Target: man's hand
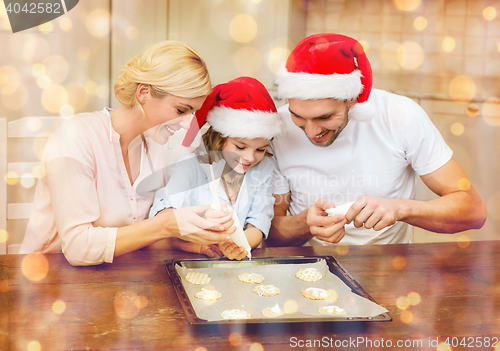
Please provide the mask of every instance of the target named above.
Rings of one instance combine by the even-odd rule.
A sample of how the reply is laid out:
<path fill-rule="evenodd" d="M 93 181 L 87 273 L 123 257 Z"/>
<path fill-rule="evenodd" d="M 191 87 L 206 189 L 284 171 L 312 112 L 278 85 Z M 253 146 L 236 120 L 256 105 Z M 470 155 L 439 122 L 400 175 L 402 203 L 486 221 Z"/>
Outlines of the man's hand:
<path fill-rule="evenodd" d="M 345 230 L 344 226 L 347 222 L 346 218 L 342 215 L 337 215 L 329 217 L 325 210 L 336 206 L 323 199 L 320 199 L 309 208 L 307 212 L 306 221 L 311 233 L 318 239 L 331 243 L 338 243 L 345 235 Z"/>
<path fill-rule="evenodd" d="M 399 208 L 397 205 L 398 199 L 392 199 L 382 198 L 368 195 L 364 195 L 354 203 L 347 212 L 345 216 L 348 224 L 352 222 L 357 229 L 363 226 L 367 229 L 373 229 L 377 231 L 394 224 L 399 220 L 399 214 L 398 212 Z"/>

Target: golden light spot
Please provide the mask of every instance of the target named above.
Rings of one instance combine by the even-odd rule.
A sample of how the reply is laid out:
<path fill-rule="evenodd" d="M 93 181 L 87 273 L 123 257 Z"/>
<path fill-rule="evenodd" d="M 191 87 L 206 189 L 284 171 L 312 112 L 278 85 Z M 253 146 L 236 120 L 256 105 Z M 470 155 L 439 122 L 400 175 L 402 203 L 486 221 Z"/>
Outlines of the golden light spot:
<path fill-rule="evenodd" d="M 497 44 L 497 49 L 500 53 L 500 40 Z"/>
<path fill-rule="evenodd" d="M 419 8 L 421 4 L 421 0 L 393 0 L 393 2 L 399 10 L 406 11 L 413 11 Z"/>
<path fill-rule="evenodd" d="M 85 90 L 89 95 L 93 95 L 97 94 L 98 88 L 99 90 L 99 86 L 96 82 L 92 81 L 87 81 L 89 82 L 85 83 Z"/>
<path fill-rule="evenodd" d="M 383 67 L 390 70 L 398 70 L 400 67 L 400 65 L 397 57 L 400 44 L 396 42 L 386 42 L 382 47 L 380 51 L 379 58 L 380 56 L 380 61 Z"/>
<path fill-rule="evenodd" d="M 418 43 L 409 41 L 404 43 L 398 48 L 397 57 L 398 61 L 402 68 L 409 70 L 414 70 L 420 67 L 424 61 L 425 54 L 423 49 Z"/>
<path fill-rule="evenodd" d="M 4 243 L 7 242 L 8 238 L 8 232 L 6 230 L 2 229 L 0 229 L 0 243 Z"/>
<path fill-rule="evenodd" d="M 231 345 L 235 347 L 241 345 L 243 339 L 241 334 L 237 332 L 234 332 L 230 334 L 228 339 L 229 339 L 230 346 Z"/>
<path fill-rule="evenodd" d="M 443 50 L 446 52 L 450 52 L 454 50 L 456 46 L 456 42 L 454 38 L 448 36 L 444 38 L 441 45 Z"/>
<path fill-rule="evenodd" d="M 42 94 L 41 101 L 43 106 L 46 110 L 50 112 L 57 113 L 60 111 L 61 107 L 68 103 L 68 94 L 65 88 L 59 85 L 52 85 L 44 90 Z"/>
<path fill-rule="evenodd" d="M 254 343 L 252 344 L 251 345 L 249 351 L 264 351 L 264 348 L 262 344 L 258 343 Z"/>
<path fill-rule="evenodd" d="M 286 61 L 291 51 L 284 47 L 276 46 L 277 47 L 273 47 L 269 53 L 268 62 L 268 66 L 271 71 L 275 74 L 277 73 L 279 69 Z"/>
<path fill-rule="evenodd" d="M 245 46 L 236 52 L 234 56 L 234 65 L 238 72 L 242 75 L 247 76 L 251 76 L 257 72 L 261 68 L 262 62 L 261 55 L 259 51 L 253 47 Z"/>
<path fill-rule="evenodd" d="M 88 94 L 85 89 L 83 85 L 77 82 L 72 82 L 66 86 L 66 91 L 67 89 L 69 99 L 68 101 L 68 105 L 72 106 L 75 111 L 81 110 L 87 105 L 88 99 Z"/>
<path fill-rule="evenodd" d="M 22 51 L 17 55 L 22 57 L 26 62 L 31 63 L 35 63 L 42 62 L 50 53 L 50 47 L 47 41 L 44 37 L 39 36 L 31 37 L 23 43 L 21 48 L 15 48 Z M 14 50 L 14 48 L 11 49 Z"/>
<path fill-rule="evenodd" d="M 370 47 L 369 43 L 367 41 L 363 40 L 358 40 L 358 41 L 361 45 L 362 46 L 365 53 L 367 53 L 369 51 Z"/>
<path fill-rule="evenodd" d="M 32 73 L 35 77 L 39 77 L 45 74 L 45 67 L 43 64 L 37 63 L 32 66 Z"/>
<path fill-rule="evenodd" d="M 43 178 L 45 175 L 46 174 L 45 169 L 42 165 L 37 165 L 33 167 L 32 172 L 33 176 L 37 179 Z"/>
<path fill-rule="evenodd" d="M 469 117 L 474 118 L 478 116 L 480 111 L 479 106 L 478 106 L 475 104 L 469 104 L 466 109 L 466 115 Z"/>
<path fill-rule="evenodd" d="M 463 124 L 459 122 L 456 122 L 452 124 L 450 128 L 452 134 L 456 136 L 459 136 L 463 134 L 465 130 L 465 128 Z"/>
<path fill-rule="evenodd" d="M 53 312 L 56 314 L 62 314 L 66 309 L 66 304 L 64 301 L 60 300 L 57 300 L 53 303 L 52 308 Z"/>
<path fill-rule="evenodd" d="M 338 243 L 340 244 L 336 244 L 335 247 L 336 253 L 341 256 L 342 256 L 346 255 L 349 251 L 350 248 L 348 244 L 342 243 Z"/>
<path fill-rule="evenodd" d="M 488 125 L 497 127 L 500 126 L 500 99 L 496 98 L 492 98 L 483 103 L 482 110 L 482 116 L 484 120 Z"/>
<path fill-rule="evenodd" d="M 133 40 L 137 39 L 139 36 L 139 30 L 134 26 L 130 26 L 126 31 L 126 33 L 125 33 L 128 39 Z"/>
<path fill-rule="evenodd" d="M 109 12 L 102 9 L 96 9 L 91 12 L 87 17 L 86 22 L 86 27 L 90 34 L 93 36 L 100 38 L 104 37 L 109 34 L 110 30 L 110 16 Z"/>
<path fill-rule="evenodd" d="M 13 185 L 17 184 L 19 180 L 19 175 L 16 173 L 18 172 L 10 171 L 5 174 L 5 180 L 8 185 Z"/>
<path fill-rule="evenodd" d="M 5 65 L 0 67 L 0 87 L 9 83 L 18 82 L 20 82 L 20 74 L 16 68 L 12 66 Z"/>
<path fill-rule="evenodd" d="M 404 310 L 406 310 L 409 306 L 409 300 L 407 296 L 399 296 L 396 301 L 396 305 L 399 309 Z"/>
<path fill-rule="evenodd" d="M 457 239 L 457 244 L 460 248 L 464 249 L 468 247 L 470 244 L 470 239 L 467 235 L 463 234 L 464 235 L 460 235 Z"/>
<path fill-rule="evenodd" d="M 82 60 L 87 60 L 90 56 L 90 49 L 87 47 L 83 47 L 85 46 L 78 48 L 77 53 L 78 57 Z"/>
<path fill-rule="evenodd" d="M 494 346 L 494 351 L 500 351 L 500 341 L 498 342 L 492 346 Z"/>
<path fill-rule="evenodd" d="M 25 188 L 31 188 L 35 183 L 35 178 L 32 174 L 28 173 L 26 173 L 21 176 L 20 181 L 21 186 L 22 186 Z"/>
<path fill-rule="evenodd" d="M 29 130 L 34 132 L 39 131 L 42 127 L 42 122 L 39 118 L 35 117 L 30 117 L 26 123 L 26 124 Z"/>
<path fill-rule="evenodd" d="M 15 111 L 22 109 L 28 103 L 28 99 L 29 95 L 28 90 L 22 84 L 15 82 L 11 82 L 13 83 L 9 83 L 2 88 L 2 102 L 6 108 L 10 110 Z"/>
<path fill-rule="evenodd" d="M 96 95 L 101 98 L 104 99 L 109 97 L 109 89 L 107 85 L 101 84 L 103 85 L 99 85 L 97 90 Z"/>
<path fill-rule="evenodd" d="M 57 55 L 53 55 L 45 59 L 43 63 L 45 67 L 46 72 L 44 73 L 50 78 L 53 83 L 60 83 L 66 79 L 68 75 L 69 71 L 69 65 L 67 61 L 64 57 Z"/>
<path fill-rule="evenodd" d="M 142 295 L 138 295 L 134 302 L 134 303 L 137 308 L 142 309 L 146 308 L 147 307 L 149 302 L 147 297 Z"/>
<path fill-rule="evenodd" d="M 0 293 L 7 293 L 9 290 L 9 283 L 7 279 L 3 279 L 1 280 L 0 281 Z"/>
<path fill-rule="evenodd" d="M 197 351 L 208 351 L 205 347 L 199 346 L 201 347 L 198 347 L 194 350 Z"/>
<path fill-rule="evenodd" d="M 283 306 L 283 311 L 288 314 L 292 314 L 296 312 L 298 309 L 298 305 L 296 301 L 292 300 L 289 300 L 285 302 Z"/>
<path fill-rule="evenodd" d="M 64 117 L 68 117 L 74 115 L 75 112 L 72 106 L 70 105 L 64 105 L 60 108 L 59 113 L 60 115 Z"/>
<path fill-rule="evenodd" d="M 410 292 L 407 296 L 408 301 L 409 305 L 414 306 L 418 305 L 420 303 L 421 299 L 420 295 L 416 292 Z"/>
<path fill-rule="evenodd" d="M 120 318 L 125 319 L 130 319 L 134 318 L 138 314 L 140 310 L 135 304 L 137 296 L 136 292 L 128 291 L 122 291 L 117 293 L 114 300 L 114 304 L 115 312 Z"/>
<path fill-rule="evenodd" d="M 392 263 L 394 269 L 399 270 L 403 270 L 406 265 L 406 261 L 405 257 L 401 256 L 397 256 L 393 258 Z"/>
<path fill-rule="evenodd" d="M 42 349 L 41 344 L 37 341 L 33 341 L 29 342 L 27 347 L 27 351 L 41 351 Z"/>
<path fill-rule="evenodd" d="M 476 85 L 470 77 L 462 75 L 459 75 L 452 79 L 449 86 L 449 93 L 452 99 L 457 102 L 462 103 L 466 103 L 470 101 L 475 97 L 476 93 Z"/>
<path fill-rule="evenodd" d="M 47 34 L 53 31 L 53 26 L 52 22 L 47 22 L 38 26 L 38 30 L 43 34 Z"/>
<path fill-rule="evenodd" d="M 408 311 L 409 310 L 405 310 L 401 312 L 400 319 L 403 323 L 408 324 L 410 324 L 413 320 L 413 316 L 412 312 Z"/>
<path fill-rule="evenodd" d="M 21 268 L 23 275 L 28 279 L 32 281 L 40 281 L 46 277 L 49 269 L 49 264 L 46 258 L 41 254 L 32 253 L 34 254 L 29 254 L 23 258 Z"/>
<path fill-rule="evenodd" d="M 461 178 L 458 182 L 458 184 L 457 185 L 459 190 L 463 191 L 467 191 L 471 188 L 471 184 L 469 180 L 470 179 L 465 178 Z"/>
<path fill-rule="evenodd" d="M 483 11 L 483 16 L 485 20 L 490 21 L 496 18 L 497 14 L 497 10 L 494 7 L 490 6 L 488 7 L 486 7 Z"/>
<path fill-rule="evenodd" d="M 489 215 L 493 218 L 498 221 L 500 221 L 500 191 L 494 193 L 489 199 L 487 203 L 487 211 Z"/>
<path fill-rule="evenodd" d="M 262 2 L 262 0 L 251 0 L 252 3 L 257 4 Z"/>
<path fill-rule="evenodd" d="M 428 22 L 426 18 L 421 16 L 420 16 L 416 18 L 413 23 L 415 29 L 419 31 L 420 31 L 424 30 L 427 26 Z"/>
<path fill-rule="evenodd" d="M 46 89 L 50 86 L 52 82 L 50 78 L 51 77 L 49 77 L 45 75 L 42 75 L 37 78 L 37 86 L 42 89 Z"/>
<path fill-rule="evenodd" d="M 62 17 L 59 21 L 59 27 L 60 27 L 62 31 L 67 32 L 71 30 L 73 26 L 73 22 L 67 17 Z"/>
<path fill-rule="evenodd" d="M 328 303 L 333 303 L 337 301 L 338 299 L 338 294 L 336 290 L 332 289 L 328 289 L 327 292 L 327 299 L 325 301 Z"/>
<path fill-rule="evenodd" d="M 451 351 L 452 349 L 452 348 L 449 344 L 445 344 L 444 340 L 443 342 L 439 343 L 438 348 L 437 346 L 437 351 Z"/>
<path fill-rule="evenodd" d="M 242 43 L 247 43 L 251 41 L 256 38 L 257 32 L 257 23 L 253 17 L 245 14 L 241 14 L 234 17 L 231 21 L 229 27 L 229 32 L 233 40 Z"/>

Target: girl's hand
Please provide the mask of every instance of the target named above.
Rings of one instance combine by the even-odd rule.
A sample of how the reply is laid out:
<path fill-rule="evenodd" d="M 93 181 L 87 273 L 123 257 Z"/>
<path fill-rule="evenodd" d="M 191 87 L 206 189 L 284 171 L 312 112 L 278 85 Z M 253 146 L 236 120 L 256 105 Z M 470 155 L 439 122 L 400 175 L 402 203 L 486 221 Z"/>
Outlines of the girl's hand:
<path fill-rule="evenodd" d="M 196 253 L 205 255 L 211 258 L 215 258 L 215 252 L 221 257 L 224 255 L 216 244 L 206 245 L 202 245 L 195 243 L 185 241 L 181 239 L 178 239 L 177 248 L 183 251 L 188 252 Z"/>
<path fill-rule="evenodd" d="M 238 246 L 233 242 L 225 242 L 223 243 L 219 243 L 218 246 L 225 256 L 231 260 L 235 259 L 236 260 L 240 260 L 247 256 L 248 252 L 243 248 Z"/>
<path fill-rule="evenodd" d="M 215 223 L 223 223 L 220 221 L 224 221 L 227 217 L 229 213 L 230 215 L 231 213 L 228 209 L 227 205 L 225 201 L 221 201 L 220 203 L 221 209 L 217 210 L 210 208 L 205 212 L 205 218 Z"/>

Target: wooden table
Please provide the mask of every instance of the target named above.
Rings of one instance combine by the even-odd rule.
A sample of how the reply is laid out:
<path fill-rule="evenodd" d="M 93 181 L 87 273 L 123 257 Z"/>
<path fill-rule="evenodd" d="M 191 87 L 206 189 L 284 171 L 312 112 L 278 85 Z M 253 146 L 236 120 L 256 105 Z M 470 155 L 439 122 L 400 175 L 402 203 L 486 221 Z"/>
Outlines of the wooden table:
<path fill-rule="evenodd" d="M 255 250 L 252 254 L 257 257 L 333 255 L 351 275 L 380 304 L 388 309 L 393 322 L 284 323 L 277 324 L 189 325 L 186 321 L 171 282 L 162 263 L 163 259 L 195 257 L 200 256 L 179 252 L 154 252 L 140 251 L 116 258 L 114 263 L 88 267 L 71 267 L 61 254 L 40 255 L 30 263 L 28 255 L 0 255 L 0 350 L 96 350 L 119 349 L 140 350 L 171 349 L 199 351 L 210 350 L 252 350 L 326 349 L 328 345 L 346 349 L 436 350 L 439 343 L 449 342 L 455 344 L 452 350 L 466 349 L 483 350 L 488 337 L 491 345 L 500 335 L 500 241 L 489 242 L 453 243 L 419 244 L 351 247 L 339 253 L 332 247 L 271 248 Z M 44 278 L 43 265 L 48 263 L 48 273 Z M 31 282 L 26 275 L 40 280 Z"/>

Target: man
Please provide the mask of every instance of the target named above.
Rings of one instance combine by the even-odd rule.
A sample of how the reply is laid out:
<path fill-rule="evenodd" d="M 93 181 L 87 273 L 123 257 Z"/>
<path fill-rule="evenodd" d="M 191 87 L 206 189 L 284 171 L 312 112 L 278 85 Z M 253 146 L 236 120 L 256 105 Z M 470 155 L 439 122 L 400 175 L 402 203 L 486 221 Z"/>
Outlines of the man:
<path fill-rule="evenodd" d="M 435 232 L 450 233 L 482 227 L 486 218 L 485 206 L 472 186 L 463 170 L 452 157 L 452 152 L 426 114 L 416 103 L 407 98 L 372 88 L 372 74 L 370 65 L 361 45 L 352 38 L 335 34 L 317 34 L 303 39 L 291 53 L 283 71 L 279 72 L 277 80 L 279 98 L 288 98 L 288 104 L 279 110 L 284 115 L 285 132 L 274 139 L 272 145 L 276 166 L 274 178 L 275 214 L 266 244 L 270 246 L 301 245 L 309 241 L 313 245 L 342 242 L 350 245 L 369 244 L 408 243 L 410 238 L 409 224 Z M 419 175 L 425 184 L 440 197 L 427 201 L 415 201 L 415 173 Z M 347 213 L 327 216 L 326 210 L 347 203 Z"/>

